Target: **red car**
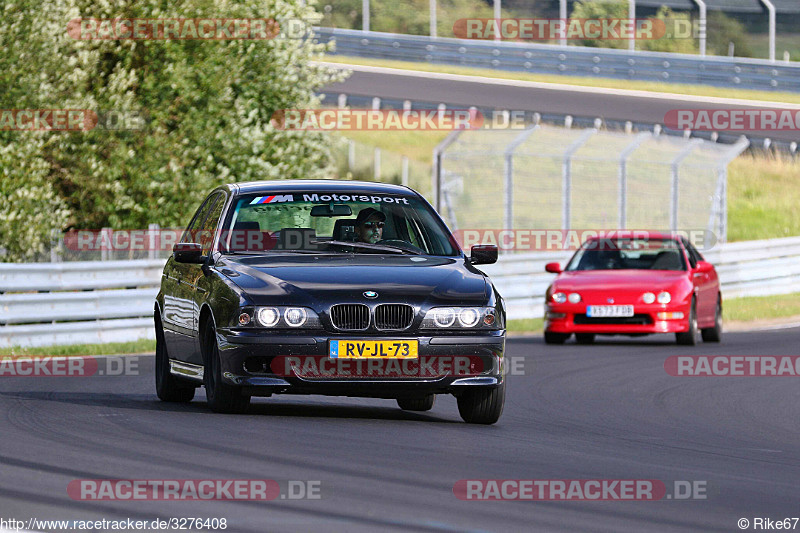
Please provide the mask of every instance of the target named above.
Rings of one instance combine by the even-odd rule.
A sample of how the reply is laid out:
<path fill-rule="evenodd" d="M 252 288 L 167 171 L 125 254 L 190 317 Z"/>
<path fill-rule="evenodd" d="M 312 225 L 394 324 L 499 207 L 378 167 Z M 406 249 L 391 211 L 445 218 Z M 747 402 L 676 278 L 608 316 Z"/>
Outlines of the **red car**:
<path fill-rule="evenodd" d="M 681 236 L 667 233 L 649 233 L 646 238 L 636 237 L 620 231 L 605 237 L 586 240 L 562 271 L 559 263 L 548 263 L 545 268 L 549 272 L 559 274 L 547 290 L 545 304 L 545 343 L 562 344 L 574 333 L 578 343 L 587 344 L 593 342 L 596 335 L 624 335 L 635 336 L 658 333 L 675 333 L 678 344 L 695 345 L 699 332 L 705 342 L 720 342 L 722 333 L 722 302 L 719 279 L 714 266 L 707 262 L 691 243 Z"/>

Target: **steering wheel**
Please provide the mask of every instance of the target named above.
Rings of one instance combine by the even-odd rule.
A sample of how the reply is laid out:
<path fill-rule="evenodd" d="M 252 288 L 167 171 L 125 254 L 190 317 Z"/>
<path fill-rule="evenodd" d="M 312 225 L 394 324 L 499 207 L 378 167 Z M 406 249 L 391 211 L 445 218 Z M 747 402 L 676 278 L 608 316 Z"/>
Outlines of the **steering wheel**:
<path fill-rule="evenodd" d="M 389 245 L 424 254 L 425 250 L 421 249 L 406 241 L 398 239 L 389 239 L 385 240 L 380 240 L 375 244 L 384 244 Z"/>

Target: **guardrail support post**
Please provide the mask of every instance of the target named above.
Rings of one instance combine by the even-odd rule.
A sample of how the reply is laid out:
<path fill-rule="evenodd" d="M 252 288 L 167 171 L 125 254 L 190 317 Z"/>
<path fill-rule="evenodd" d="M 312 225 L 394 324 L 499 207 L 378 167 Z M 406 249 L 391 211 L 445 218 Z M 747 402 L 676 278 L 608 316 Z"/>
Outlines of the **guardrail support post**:
<path fill-rule="evenodd" d="M 631 154 L 646 140 L 653 136 L 651 132 L 643 132 L 635 136 L 634 140 L 623 149 L 620 154 L 619 165 L 619 208 L 618 223 L 619 229 L 625 229 L 627 223 L 626 219 L 627 209 L 627 161 Z"/>
<path fill-rule="evenodd" d="M 769 0 L 760 0 L 768 10 L 769 22 L 769 59 L 771 62 L 775 62 L 776 34 L 776 14 L 774 4 Z"/>
<path fill-rule="evenodd" d="M 597 133 L 597 129 L 592 128 L 586 130 L 574 141 L 568 146 L 564 154 L 562 165 L 562 229 L 566 230 L 570 229 L 571 219 L 571 159 L 573 154 L 588 141 L 590 137 Z"/>

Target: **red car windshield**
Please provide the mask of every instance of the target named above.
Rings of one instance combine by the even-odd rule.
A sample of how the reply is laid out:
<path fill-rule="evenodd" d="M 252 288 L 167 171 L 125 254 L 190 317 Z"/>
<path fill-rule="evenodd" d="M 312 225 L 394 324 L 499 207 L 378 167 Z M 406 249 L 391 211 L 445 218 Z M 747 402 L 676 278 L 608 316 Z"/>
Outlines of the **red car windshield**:
<path fill-rule="evenodd" d="M 642 240 L 632 239 L 606 240 L 601 239 L 586 241 L 570 261 L 565 270 L 570 271 L 605 270 L 656 270 L 685 271 L 687 267 L 683 252 L 678 242 L 674 240 L 658 240 L 650 239 Z"/>

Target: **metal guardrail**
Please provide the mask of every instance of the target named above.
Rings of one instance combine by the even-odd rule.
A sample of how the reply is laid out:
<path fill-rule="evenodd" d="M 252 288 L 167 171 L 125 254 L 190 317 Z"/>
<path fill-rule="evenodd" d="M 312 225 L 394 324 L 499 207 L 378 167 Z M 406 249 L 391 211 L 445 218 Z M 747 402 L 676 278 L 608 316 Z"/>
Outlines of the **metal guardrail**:
<path fill-rule="evenodd" d="M 779 239 L 726 243 L 703 253 L 704 257 L 715 265 L 721 280 L 723 299 L 747 296 L 759 296 L 800 292 L 800 236 Z M 543 317 L 544 293 L 556 275 L 543 271 L 545 263 L 557 261 L 563 264 L 571 257 L 573 252 L 535 252 L 533 253 L 503 255 L 497 264 L 481 267 L 491 278 L 505 299 L 510 318 L 538 318 Z"/>
<path fill-rule="evenodd" d="M 152 313 L 165 260 L 106 261 L 19 264 L 0 263 L 0 348 L 15 346 L 43 346 L 61 344 L 81 344 L 131 341 L 154 337 Z"/>
<path fill-rule="evenodd" d="M 423 62 L 538 73 L 676 83 L 702 84 L 722 87 L 795 92 L 800 90 L 800 62 L 773 62 L 758 59 L 699 56 L 693 55 L 572 46 L 485 41 L 419 36 L 321 27 L 316 29 L 316 39 L 325 44 L 334 38 L 336 45 L 335 54 L 406 61 Z"/>
<path fill-rule="evenodd" d="M 0 264 L 0 347 L 122 342 L 153 337 L 153 305 L 160 281 L 164 260 L 127 261 L 39 264 Z M 703 255 L 716 266 L 721 278 L 724 298 L 800 292 L 800 237 L 723 244 Z M 481 267 L 491 277 L 505 299 L 510 318 L 534 318 L 543 316 L 543 294 L 555 275 L 544 272 L 544 264 L 553 261 L 565 262 L 573 252 L 536 252 L 503 255 L 497 264 Z"/>

